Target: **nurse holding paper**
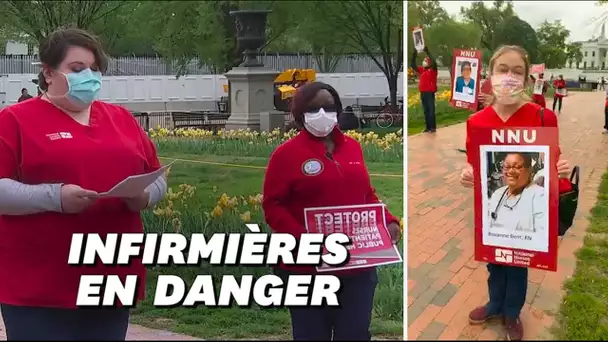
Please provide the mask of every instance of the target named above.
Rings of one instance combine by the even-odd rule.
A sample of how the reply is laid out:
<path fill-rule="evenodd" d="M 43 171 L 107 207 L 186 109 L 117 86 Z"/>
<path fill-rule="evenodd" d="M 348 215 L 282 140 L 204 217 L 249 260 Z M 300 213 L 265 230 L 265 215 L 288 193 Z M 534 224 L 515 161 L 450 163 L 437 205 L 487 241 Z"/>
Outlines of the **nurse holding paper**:
<path fill-rule="evenodd" d="M 117 301 L 113 307 L 83 308 L 76 305 L 81 275 L 112 275 L 124 280 L 128 274 L 138 278 L 138 299 L 143 299 L 146 286 L 146 270 L 140 259 L 133 259 L 129 265 L 106 265 L 99 263 L 87 266 L 67 265 L 72 237 L 74 233 L 97 234 L 103 239 L 109 234 L 144 233 L 140 211 L 152 206 L 163 198 L 167 188 L 166 180 L 161 175 L 148 187 L 125 198 L 99 198 L 101 194 L 129 176 L 154 172 L 161 167 L 154 145 L 130 112 L 124 108 L 98 100 L 102 84 L 102 75 L 108 64 L 100 40 L 85 31 L 69 27 L 52 32 L 40 43 L 39 52 L 42 69 L 39 78 L 40 96 L 2 109 L 0 115 L 0 306 L 8 340 L 57 340 L 72 341 L 95 340 L 125 340 L 129 319 L 129 309 Z"/>

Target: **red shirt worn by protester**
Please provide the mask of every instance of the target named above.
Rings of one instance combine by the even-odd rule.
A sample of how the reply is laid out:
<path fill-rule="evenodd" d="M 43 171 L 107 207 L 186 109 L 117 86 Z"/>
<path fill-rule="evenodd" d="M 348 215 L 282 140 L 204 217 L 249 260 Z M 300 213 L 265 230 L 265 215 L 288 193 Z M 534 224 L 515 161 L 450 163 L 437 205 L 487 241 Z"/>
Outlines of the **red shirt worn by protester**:
<path fill-rule="evenodd" d="M 564 80 L 556 79 L 555 81 L 554 79 L 553 86 L 557 89 L 565 89 L 566 87 L 566 81 Z M 566 95 L 560 94 L 556 91 L 554 96 L 559 97 L 563 97 Z"/>
<path fill-rule="evenodd" d="M 430 67 L 426 68 L 421 66 L 417 66 L 417 72 L 419 75 L 419 84 L 418 86 L 419 92 L 437 92 L 437 84 L 438 70 Z M 431 61 L 429 57 L 424 57 L 429 66 L 431 65 Z"/>
<path fill-rule="evenodd" d="M 490 79 L 483 79 L 481 82 L 480 89 L 480 93 L 483 94 L 492 94 L 492 83 Z"/>
<path fill-rule="evenodd" d="M 263 209 L 266 222 L 274 232 L 293 234 L 298 240 L 302 233 L 306 233 L 304 214 L 304 209 L 314 207 L 371 204 L 380 202 L 373 187 L 364 161 L 362 149 L 358 142 L 342 133 L 339 129 L 335 128 L 332 133 L 335 141 L 335 148 L 331 160 L 327 155 L 323 141 L 302 130 L 298 135 L 282 144 L 272 154 L 268 164 L 263 187 Z M 312 274 L 316 272 L 314 267 L 307 266 L 279 265 L 284 269 L 300 273 Z M 304 165 L 310 161 L 318 161 L 322 166 L 321 171 L 313 175 L 309 175 L 304 172 Z M 386 210 L 386 224 L 400 221 Z M 367 268 L 334 272 L 341 274 L 361 272 Z"/>
<path fill-rule="evenodd" d="M 492 87 L 491 80 L 489 79 L 482 79 L 480 85 L 480 90 L 478 96 L 478 103 L 481 105 L 487 105 L 489 104 L 485 104 L 485 97 L 492 94 Z"/>
<path fill-rule="evenodd" d="M 542 107 L 546 107 L 546 103 L 545 98 L 543 94 L 534 94 L 533 93 L 532 98 L 534 102 L 535 103 Z"/>
<path fill-rule="evenodd" d="M 0 178 L 9 178 L 31 185 L 49 183 L 76 184 L 83 188 L 100 192 L 106 191 L 128 176 L 154 171 L 161 167 L 153 144 L 128 110 L 117 106 L 97 101 L 92 103 L 89 126 L 82 125 L 50 103 L 39 98 L 9 106 L 0 112 Z M 130 211 L 120 199 L 100 199 L 80 214 L 66 214 L 50 212 L 18 216 L 0 216 L 0 303 L 24 306 L 75 308 L 80 275 L 118 275 L 124 280 L 127 274 L 139 275 L 139 299 L 143 299 L 145 287 L 145 268 L 137 259 L 128 266 L 71 266 L 67 265 L 72 233 L 99 233 L 104 240 L 107 233 L 144 233 L 140 213 Z"/>
<path fill-rule="evenodd" d="M 544 94 L 546 93 L 547 89 L 547 83 L 543 79 L 539 79 L 543 81 L 543 83 L 542 94 L 532 94 L 532 101 L 542 107 L 546 107 L 546 102 Z M 535 84 L 535 82 L 539 80 L 535 78 L 532 78 L 533 83 Z"/>
<path fill-rule="evenodd" d="M 557 117 L 554 112 L 548 109 L 544 109 L 543 118 L 541 121 L 540 111 L 541 107 L 534 103 L 526 103 L 509 118 L 506 122 L 501 119 L 492 106 L 489 106 L 469 117 L 467 121 L 467 127 L 466 150 L 469 151 L 473 150 L 472 142 L 470 138 L 475 128 L 497 128 L 518 127 L 558 127 Z M 556 164 L 562 151 L 558 148 L 555 156 L 552 157 Z M 469 164 L 474 164 L 471 155 L 467 153 L 467 159 Z M 567 192 L 560 180 L 560 193 Z"/>

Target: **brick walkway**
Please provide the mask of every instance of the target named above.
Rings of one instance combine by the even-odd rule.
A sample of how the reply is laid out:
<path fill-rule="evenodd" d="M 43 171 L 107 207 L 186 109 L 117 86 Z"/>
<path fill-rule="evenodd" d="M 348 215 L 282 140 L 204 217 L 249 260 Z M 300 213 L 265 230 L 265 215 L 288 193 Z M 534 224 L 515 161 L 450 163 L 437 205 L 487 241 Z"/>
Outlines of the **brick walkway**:
<path fill-rule="evenodd" d="M 494 340 L 504 339 L 504 329 L 498 325 L 472 326 L 468 325 L 468 314 L 471 309 L 487 301 L 487 271 L 485 265 L 473 260 L 473 195 L 471 190 L 462 188 L 459 183 L 459 177 L 462 166 L 466 162 L 465 155 L 456 150 L 464 147 L 465 125 L 461 124 L 440 129 L 435 135 L 419 135 L 408 138 L 408 233 L 408 292 L 408 335 L 410 340 L 465 339 Z M 578 213 L 575 225 L 560 243 L 558 272 L 530 271 L 527 302 L 521 316 L 525 329 L 525 339 L 551 339 L 550 330 L 563 295 L 562 284 L 573 272 L 576 262 L 574 253 L 582 244 L 582 239 L 588 223 L 586 217 L 596 200 L 597 190 L 608 162 L 608 136 L 602 136 L 604 96 L 603 92 L 577 93 L 564 100 L 563 114 L 559 117 L 561 147 L 566 158 L 581 167 L 581 190 Z"/>

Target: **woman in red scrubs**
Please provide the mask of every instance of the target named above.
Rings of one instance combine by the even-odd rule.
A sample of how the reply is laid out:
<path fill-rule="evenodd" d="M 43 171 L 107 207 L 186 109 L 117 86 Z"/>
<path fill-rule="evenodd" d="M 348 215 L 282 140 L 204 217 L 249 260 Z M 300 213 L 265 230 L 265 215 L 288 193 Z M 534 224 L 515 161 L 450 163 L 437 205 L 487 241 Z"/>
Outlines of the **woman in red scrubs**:
<path fill-rule="evenodd" d="M 109 233 L 144 233 L 140 211 L 160 201 L 166 191 L 166 180 L 161 176 L 143 192 L 127 199 L 100 198 L 98 193 L 107 191 L 126 177 L 154 171 L 160 168 L 154 145 L 128 110 L 96 100 L 99 96 L 102 83 L 101 73 L 107 69 L 107 60 L 98 39 L 79 29 L 61 29 L 50 34 L 40 45 L 39 53 L 42 69 L 39 78 L 41 96 L 4 108 L 0 114 L 0 306 L 8 340 L 125 340 L 130 310 L 118 303 L 113 307 L 82 308 L 76 306 L 79 283 L 81 275 L 117 275 L 124 281 L 127 275 L 138 275 L 138 299 L 143 298 L 145 286 L 145 267 L 136 259 L 128 265 L 118 266 L 97 264 L 93 266 L 71 266 L 67 263 L 73 233 L 97 233 L 103 238 Z"/>
<path fill-rule="evenodd" d="M 567 91 L 566 85 L 566 81 L 563 79 L 563 75 L 559 75 L 557 79 L 553 81 L 553 86 L 555 90 L 554 97 L 553 106 L 552 106 L 554 113 L 556 109 L 556 104 L 557 106 L 557 113 L 560 114 L 562 109 L 562 105 L 563 99 L 566 95 Z"/>
<path fill-rule="evenodd" d="M 337 126 L 339 117 L 342 113 L 342 104 L 336 90 L 325 83 L 315 82 L 304 85 L 298 89 L 292 103 L 292 112 L 294 119 L 303 129 L 293 138 L 280 145 L 271 155 L 265 175 L 263 190 L 264 196 L 262 204 L 266 221 L 274 232 L 291 234 L 299 238 L 305 231 L 304 209 L 308 208 L 379 203 L 366 168 L 361 146 L 357 141 L 343 134 Z M 340 271 L 333 273 L 340 278 L 342 286 L 338 296 L 340 307 L 290 307 L 294 340 L 335 341 L 362 341 L 371 339 L 370 327 L 375 289 L 378 281 L 375 267 Z M 284 280 L 292 274 L 315 274 L 315 267 L 282 265 L 274 270 Z M 386 222 L 395 244 L 400 238 L 399 220 L 386 210 Z"/>
<path fill-rule="evenodd" d="M 543 122 L 539 114 L 540 106 L 529 102 L 524 96 L 525 83 L 528 79 L 529 63 L 527 59 L 527 53 L 519 46 L 503 46 L 495 52 L 490 62 L 490 78 L 492 82 L 494 95 L 491 105 L 471 116 L 467 122 L 467 150 L 471 150 L 470 141 L 471 132 L 478 127 L 496 128 L 507 127 L 526 127 L 549 126 L 557 127 L 557 116 L 551 111 L 545 109 Z M 469 317 L 471 324 L 481 324 L 492 318 L 503 318 L 506 326 L 508 340 L 521 340 L 523 336 L 523 327 L 519 317 L 525 303 L 528 280 L 528 269 L 523 267 L 488 264 L 489 277 L 488 281 L 489 291 L 489 300 L 487 304 L 477 308 L 470 312 Z M 468 165 L 461 172 L 461 182 L 463 186 L 473 187 L 473 173 L 472 162 L 469 155 Z M 557 158 L 558 162 L 556 166 L 560 177 L 569 177 L 572 167 L 568 161 Z"/>

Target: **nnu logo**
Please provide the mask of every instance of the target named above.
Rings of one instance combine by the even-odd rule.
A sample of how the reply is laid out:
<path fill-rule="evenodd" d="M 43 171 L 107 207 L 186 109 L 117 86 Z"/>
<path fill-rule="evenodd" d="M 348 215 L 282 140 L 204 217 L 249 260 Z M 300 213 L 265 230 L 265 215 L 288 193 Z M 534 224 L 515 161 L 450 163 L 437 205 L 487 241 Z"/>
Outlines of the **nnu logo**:
<path fill-rule="evenodd" d="M 495 249 L 495 260 L 498 262 L 508 263 L 512 263 L 513 261 L 513 252 L 510 250 L 499 249 Z"/>
<path fill-rule="evenodd" d="M 72 139 L 73 137 L 71 133 L 67 132 L 56 132 L 58 133 L 54 133 L 46 134 L 46 136 L 51 140 L 68 139 Z"/>

